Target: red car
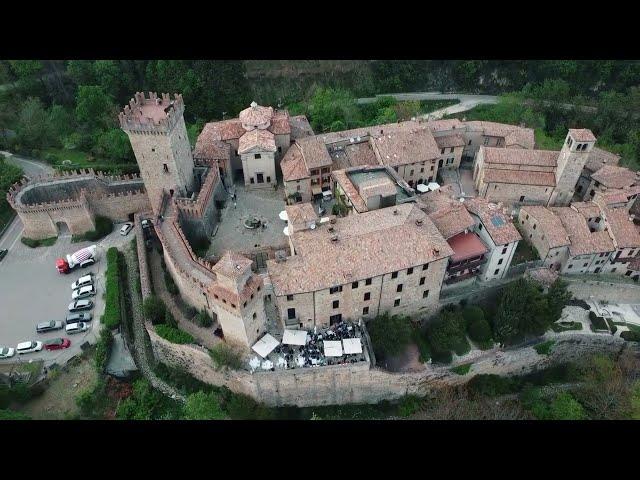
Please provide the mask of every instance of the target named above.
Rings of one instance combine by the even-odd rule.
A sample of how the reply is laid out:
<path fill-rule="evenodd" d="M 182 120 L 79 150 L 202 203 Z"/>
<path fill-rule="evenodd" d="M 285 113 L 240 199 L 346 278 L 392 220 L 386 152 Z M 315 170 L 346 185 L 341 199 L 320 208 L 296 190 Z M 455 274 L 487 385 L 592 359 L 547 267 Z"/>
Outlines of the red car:
<path fill-rule="evenodd" d="M 44 348 L 47 350 L 53 350 L 64 349 L 69 347 L 71 343 L 69 339 L 63 338 L 56 338 L 44 342 Z"/>

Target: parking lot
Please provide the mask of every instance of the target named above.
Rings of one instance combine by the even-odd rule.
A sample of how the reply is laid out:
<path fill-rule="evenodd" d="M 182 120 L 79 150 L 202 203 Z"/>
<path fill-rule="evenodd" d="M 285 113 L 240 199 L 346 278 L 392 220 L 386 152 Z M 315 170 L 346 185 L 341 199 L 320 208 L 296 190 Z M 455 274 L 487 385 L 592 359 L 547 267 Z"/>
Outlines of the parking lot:
<path fill-rule="evenodd" d="M 8 359 L 1 359 L 0 363 L 27 362 L 31 360 L 44 360 L 46 366 L 56 363 L 61 364 L 80 352 L 80 346 L 86 342 L 95 343 L 99 334 L 101 316 L 104 310 L 106 258 L 106 250 L 112 246 L 121 247 L 135 237 L 133 231 L 126 236 L 120 236 L 119 231 L 120 225 L 114 225 L 114 231 L 101 241 L 72 243 L 70 235 L 59 237 L 56 243 L 50 247 L 29 248 L 18 240 L 13 245 L 2 246 L 9 249 L 8 254 L 0 263 L 0 345 L 15 348 L 18 343 L 31 340 L 44 341 L 58 337 L 67 338 L 72 342 L 68 349 L 49 351 L 44 349 L 40 352 L 17 355 Z M 80 277 L 90 272 L 94 274 L 94 284 L 98 293 L 92 299 L 95 305 L 89 312 L 94 316 L 88 330 L 81 333 L 69 335 L 63 329 L 41 334 L 36 333 L 35 328 L 38 323 L 50 320 L 65 320 L 72 294 L 71 284 Z M 55 260 L 92 244 L 97 244 L 97 260 L 95 264 L 84 269 L 78 268 L 67 274 L 59 274 L 55 267 Z"/>

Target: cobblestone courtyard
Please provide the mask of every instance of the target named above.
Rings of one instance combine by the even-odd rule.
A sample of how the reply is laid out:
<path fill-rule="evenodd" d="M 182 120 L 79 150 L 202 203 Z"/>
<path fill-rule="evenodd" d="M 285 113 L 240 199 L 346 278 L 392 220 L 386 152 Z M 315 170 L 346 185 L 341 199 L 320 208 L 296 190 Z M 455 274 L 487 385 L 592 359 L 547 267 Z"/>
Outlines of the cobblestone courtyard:
<path fill-rule="evenodd" d="M 287 237 L 282 233 L 287 224 L 277 216 L 286 206 L 284 199 L 284 187 L 279 185 L 277 191 L 272 188 L 250 190 L 241 185 L 235 184 L 236 206 L 229 195 L 221 214 L 221 220 L 217 231 L 212 240 L 208 255 L 221 255 L 227 250 L 245 252 L 266 247 L 283 246 L 287 245 Z M 266 224 L 266 228 L 249 229 L 244 226 L 244 220 L 254 217 Z"/>

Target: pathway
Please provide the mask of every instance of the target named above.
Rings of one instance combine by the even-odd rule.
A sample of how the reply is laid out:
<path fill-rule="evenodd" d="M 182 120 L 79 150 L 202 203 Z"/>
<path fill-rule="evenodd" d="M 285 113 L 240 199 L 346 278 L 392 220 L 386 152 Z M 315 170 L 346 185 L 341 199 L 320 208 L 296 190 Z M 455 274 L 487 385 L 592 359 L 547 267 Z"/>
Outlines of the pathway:
<path fill-rule="evenodd" d="M 144 318 L 142 314 L 142 299 L 135 286 L 138 280 L 139 273 L 136 258 L 130 247 L 128 247 L 123 250 L 127 266 L 129 280 L 128 285 L 129 293 L 131 300 L 133 319 L 134 348 L 132 352 L 137 366 L 144 376 L 150 383 L 154 387 L 169 397 L 183 403 L 186 402 L 186 398 L 174 388 L 159 378 L 154 372 L 151 366 L 155 361 L 150 348 L 145 345 L 147 333 L 144 324 Z"/>

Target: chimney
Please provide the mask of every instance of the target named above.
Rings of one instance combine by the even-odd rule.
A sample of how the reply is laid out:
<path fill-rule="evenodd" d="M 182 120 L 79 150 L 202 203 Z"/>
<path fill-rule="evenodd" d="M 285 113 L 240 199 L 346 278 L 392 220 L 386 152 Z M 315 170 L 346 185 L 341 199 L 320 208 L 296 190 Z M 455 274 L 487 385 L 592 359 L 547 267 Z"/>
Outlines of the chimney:
<path fill-rule="evenodd" d="M 333 243 L 337 243 L 338 241 L 338 236 L 334 234 L 334 235 L 331 236 L 331 242 Z"/>
<path fill-rule="evenodd" d="M 417 219 L 415 223 L 416 223 L 417 226 L 422 226 L 423 224 L 423 220 L 421 219 Z"/>

